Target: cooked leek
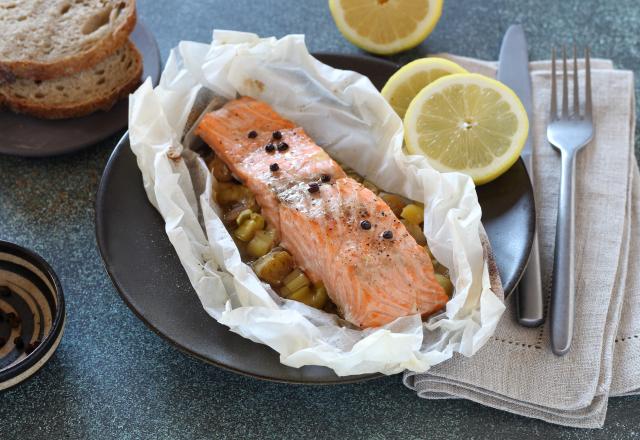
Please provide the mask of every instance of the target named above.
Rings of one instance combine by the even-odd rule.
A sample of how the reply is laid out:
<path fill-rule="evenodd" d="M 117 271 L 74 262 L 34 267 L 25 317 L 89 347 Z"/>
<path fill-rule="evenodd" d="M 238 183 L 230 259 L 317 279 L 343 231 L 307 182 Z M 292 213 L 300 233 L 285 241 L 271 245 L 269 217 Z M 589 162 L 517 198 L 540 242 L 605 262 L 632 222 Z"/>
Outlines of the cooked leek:
<path fill-rule="evenodd" d="M 216 201 L 222 205 L 228 205 L 244 201 L 246 206 L 249 207 L 256 204 L 250 199 L 254 199 L 253 195 L 249 189 L 245 186 L 233 183 L 218 183 L 216 190 Z"/>
<path fill-rule="evenodd" d="M 439 273 L 436 273 L 435 276 L 436 280 L 444 290 L 448 297 L 451 298 L 453 291 L 454 287 L 450 279 L 447 277 Z"/>
<path fill-rule="evenodd" d="M 376 185 L 371 182 L 367 180 L 362 181 L 362 185 L 366 188 L 370 190 L 374 193 L 377 194 L 379 193 L 379 189 Z"/>
<path fill-rule="evenodd" d="M 298 268 L 295 269 L 283 279 L 284 286 L 288 289 L 289 292 L 294 292 L 310 284 L 310 282 L 306 275 Z"/>
<path fill-rule="evenodd" d="M 424 220 L 424 206 L 417 204 L 412 203 L 405 206 L 402 210 L 400 216 L 403 218 L 416 225 L 420 225 Z"/>
<path fill-rule="evenodd" d="M 212 166 L 212 170 L 214 176 L 218 182 L 230 182 L 233 178 L 233 177 L 229 169 L 219 157 L 215 156 Z"/>
<path fill-rule="evenodd" d="M 395 194 L 386 193 L 384 192 L 379 193 L 379 197 L 384 200 L 394 213 L 395 215 L 399 217 L 403 209 L 409 202 L 404 198 Z"/>
<path fill-rule="evenodd" d="M 260 258 L 253 264 L 253 268 L 258 277 L 262 280 L 276 287 L 281 286 L 283 278 L 293 270 L 294 264 L 293 257 L 287 252 L 282 250 L 280 251 L 273 251 Z"/>
<path fill-rule="evenodd" d="M 273 247 L 275 243 L 275 230 L 257 230 L 253 238 L 249 242 L 246 249 L 248 254 L 252 257 L 257 258 L 261 257 L 269 252 Z"/>
<path fill-rule="evenodd" d="M 404 225 L 411 236 L 416 240 L 417 244 L 423 246 L 427 244 L 425 235 L 420 227 L 416 224 L 412 223 L 405 219 L 401 220 Z"/>

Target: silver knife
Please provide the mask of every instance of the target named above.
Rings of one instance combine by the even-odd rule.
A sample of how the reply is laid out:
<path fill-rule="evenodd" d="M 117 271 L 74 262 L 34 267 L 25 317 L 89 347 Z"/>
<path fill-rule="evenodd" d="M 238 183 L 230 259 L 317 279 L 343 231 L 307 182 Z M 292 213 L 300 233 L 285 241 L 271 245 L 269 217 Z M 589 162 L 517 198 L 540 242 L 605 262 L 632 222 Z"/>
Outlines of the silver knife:
<path fill-rule="evenodd" d="M 499 58 L 498 79 L 512 89 L 520 99 L 531 121 L 532 113 L 531 82 L 529 72 L 529 64 L 527 46 L 524 30 L 521 25 L 511 25 L 506 32 L 502 42 Z M 521 325 L 529 327 L 536 327 L 544 322 L 543 307 L 543 295 L 541 281 L 539 251 L 537 232 L 534 231 L 534 236 L 528 264 L 516 292 L 518 321 Z M 533 185 L 532 148 L 531 139 L 529 135 L 523 149 L 521 156 Z"/>

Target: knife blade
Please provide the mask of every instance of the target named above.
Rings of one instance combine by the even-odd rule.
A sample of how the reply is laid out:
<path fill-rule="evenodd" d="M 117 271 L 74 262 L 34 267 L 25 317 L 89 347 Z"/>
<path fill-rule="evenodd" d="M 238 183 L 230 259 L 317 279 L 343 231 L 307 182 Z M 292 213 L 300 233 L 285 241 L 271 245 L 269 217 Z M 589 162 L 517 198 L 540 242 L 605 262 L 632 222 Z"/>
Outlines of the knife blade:
<path fill-rule="evenodd" d="M 532 97 L 527 44 L 523 27 L 519 25 L 511 25 L 504 35 L 500 51 L 497 79 L 514 91 L 521 101 L 530 120 L 532 116 Z M 517 317 L 520 324 L 527 327 L 535 327 L 540 325 L 544 322 L 543 305 L 543 295 L 541 281 L 538 238 L 535 230 L 532 245 L 529 261 L 516 292 L 517 306 Z M 530 131 L 521 154 L 522 159 L 534 187 L 533 174 L 532 141 Z"/>

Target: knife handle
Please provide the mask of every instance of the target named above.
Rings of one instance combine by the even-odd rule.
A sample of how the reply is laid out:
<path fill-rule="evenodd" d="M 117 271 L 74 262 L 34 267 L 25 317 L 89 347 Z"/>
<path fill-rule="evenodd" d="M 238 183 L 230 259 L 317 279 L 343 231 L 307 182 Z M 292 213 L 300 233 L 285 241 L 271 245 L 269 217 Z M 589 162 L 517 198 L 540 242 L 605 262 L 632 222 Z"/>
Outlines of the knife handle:
<path fill-rule="evenodd" d="M 536 327 L 540 325 L 544 322 L 543 304 L 543 295 L 541 279 L 539 251 L 537 232 L 534 236 L 528 265 L 519 284 L 518 290 L 516 298 L 517 302 L 517 317 L 518 321 L 522 326 L 529 327 Z"/>

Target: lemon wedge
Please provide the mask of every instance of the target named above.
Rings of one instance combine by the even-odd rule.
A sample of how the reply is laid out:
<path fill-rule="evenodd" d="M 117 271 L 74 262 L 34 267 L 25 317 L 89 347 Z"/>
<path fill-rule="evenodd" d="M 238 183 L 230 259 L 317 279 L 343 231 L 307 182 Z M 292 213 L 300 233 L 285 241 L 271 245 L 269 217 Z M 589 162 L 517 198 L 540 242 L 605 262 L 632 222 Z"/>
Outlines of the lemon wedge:
<path fill-rule="evenodd" d="M 478 74 L 452 74 L 436 80 L 421 90 L 411 102 L 404 118 L 405 142 L 410 153 L 425 155 L 432 166 L 443 173 L 455 171 L 469 174 L 477 185 L 493 180 L 508 170 L 519 157 L 527 137 L 529 122 L 523 105 L 513 91 L 500 82 Z"/>
<path fill-rule="evenodd" d="M 383 88 L 381 92 L 383 96 L 401 118 L 403 118 L 410 103 L 417 94 L 426 86 L 437 79 L 446 75 L 458 73 L 467 73 L 466 70 L 454 62 L 441 58 L 431 57 L 416 60 L 407 64 L 401 68 L 393 75 L 389 79 Z"/>
<path fill-rule="evenodd" d="M 373 53 L 383 55 L 389 55 L 415 47 L 430 34 L 440 17 L 442 9 L 442 0 L 329 0 L 329 6 L 331 13 L 338 28 L 345 38 L 360 48 Z"/>

